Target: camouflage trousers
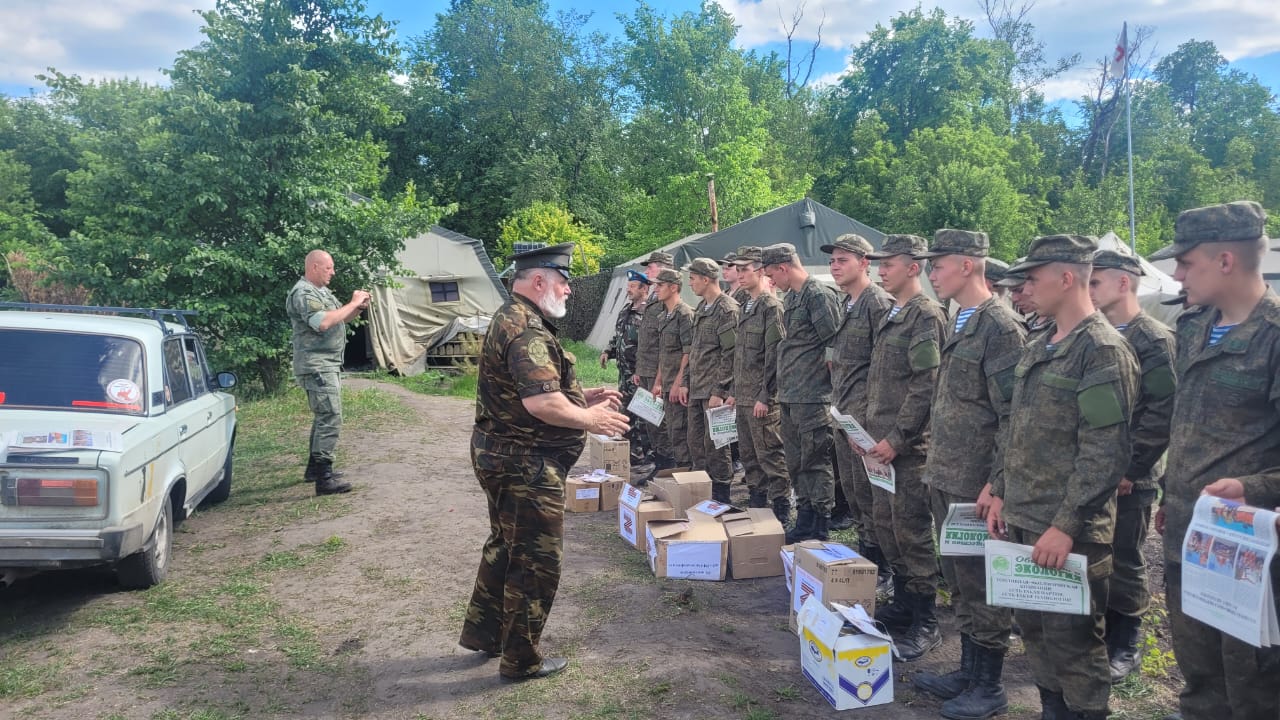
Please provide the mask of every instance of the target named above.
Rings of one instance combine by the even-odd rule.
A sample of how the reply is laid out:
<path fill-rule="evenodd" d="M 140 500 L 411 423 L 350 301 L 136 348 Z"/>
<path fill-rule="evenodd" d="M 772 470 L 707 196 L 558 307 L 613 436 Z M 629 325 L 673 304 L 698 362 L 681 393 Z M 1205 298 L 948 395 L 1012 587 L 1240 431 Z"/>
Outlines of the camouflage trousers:
<path fill-rule="evenodd" d="M 906 591 L 919 594 L 935 594 L 938 586 L 938 566 L 928 491 L 923 481 L 926 458 L 922 455 L 899 455 L 893 462 L 896 492 L 892 493 L 878 487 L 872 487 L 875 534 L 886 559 L 893 569 L 896 576 L 904 579 Z"/>
<path fill-rule="evenodd" d="M 334 459 L 342 422 L 342 406 L 340 386 L 340 374 L 337 370 L 298 375 L 297 380 L 306 393 L 313 416 L 309 445 L 309 452 L 312 457 L 332 463 Z"/>
<path fill-rule="evenodd" d="M 823 403 L 781 403 L 781 424 L 786 466 L 796 494 L 796 510 L 811 509 L 819 516 L 830 516 L 834 503 L 834 473 L 831 460 L 832 448 L 832 429 L 828 406 Z"/>
<path fill-rule="evenodd" d="M 491 531 L 483 546 L 480 565 L 459 643 L 469 649 L 501 654 L 500 674 L 515 678 L 538 670 L 543 660 L 538 645 L 559 586 L 563 551 L 563 519 L 566 469 L 577 459 L 503 455 L 476 448 L 473 439 L 472 458 L 477 479 L 487 499 Z"/>
<path fill-rule="evenodd" d="M 1068 707 L 1074 712 L 1102 712 L 1107 710 L 1111 685 L 1107 646 L 1104 637 L 1105 611 L 1108 593 L 1108 581 L 1112 571 L 1112 550 L 1109 544 L 1075 542 L 1071 552 L 1084 555 L 1087 561 L 1092 611 L 1087 615 L 1014 610 L 1014 618 L 1021 628 L 1023 640 L 1036 684 L 1062 694 Z M 1034 546 L 1041 534 L 1009 526 L 1009 533 L 1011 542 Z"/>
<path fill-rule="evenodd" d="M 664 418 L 662 430 L 666 436 L 668 453 L 667 457 L 673 461 L 676 467 L 690 467 L 692 461 L 688 439 L 688 433 L 687 420 L 688 408 L 668 398 L 664 401 Z"/>
<path fill-rule="evenodd" d="M 621 374 L 618 389 L 622 396 L 621 401 L 621 407 L 629 419 L 629 429 L 624 437 L 629 441 L 631 465 L 634 466 L 653 461 L 653 450 L 650 443 L 649 432 L 650 424 L 632 413 L 626 409 L 633 399 L 637 385 L 631 381 L 632 373 Z"/>
<path fill-rule="evenodd" d="M 1280 706 L 1280 647 L 1257 648 L 1181 613 L 1181 565 L 1166 563 L 1166 600 L 1173 636 L 1173 650 L 1185 683 L 1179 697 L 1179 708 L 1184 720 L 1239 720 L 1277 717 Z M 1272 587 L 1280 591 L 1280 563 L 1272 563 Z"/>
<path fill-rule="evenodd" d="M 1141 617 L 1151 605 L 1146 564 L 1143 548 L 1147 538 L 1152 515 L 1152 509 L 1158 490 L 1140 490 L 1136 489 L 1130 495 L 1119 497 L 1113 545 L 1114 553 L 1114 567 L 1109 589 L 1108 610 L 1127 616 Z"/>
<path fill-rule="evenodd" d="M 872 488 L 861 459 L 852 449 L 847 435 L 843 430 L 837 429 L 833 431 L 833 440 L 836 453 L 839 478 L 846 500 L 849 504 L 854 529 L 860 542 L 869 546 L 878 546 L 874 525 Z"/>
<path fill-rule="evenodd" d="M 964 557 L 960 556 L 941 556 L 941 568 L 951 594 L 951 603 L 956 619 L 956 625 L 959 632 L 970 636 L 977 645 L 992 650 L 1008 650 L 1012 623 L 1012 609 L 986 604 L 986 589 L 985 558 L 981 556 Z M 932 513 L 936 527 L 941 530 L 951 504 L 975 502 L 976 498 L 956 495 L 932 488 L 930 495 Z"/>
<path fill-rule="evenodd" d="M 655 460 L 660 459 L 673 462 L 673 453 L 664 414 L 664 421 L 660 426 L 640 420 L 645 426 L 650 446 Z M 640 377 L 640 387 L 652 389 L 654 382 L 654 377 Z"/>
<path fill-rule="evenodd" d="M 741 460 L 744 470 L 744 479 L 750 491 L 766 493 L 770 502 L 782 498 L 790 498 L 791 484 L 784 461 L 783 443 L 780 428 L 780 409 L 776 404 L 771 405 L 765 418 L 755 418 L 753 412 L 753 403 L 738 405 L 736 419 L 739 439 L 738 443 Z"/>
<path fill-rule="evenodd" d="M 729 444 L 717 449 L 711 439 L 706 413 L 710 409 L 707 399 L 691 400 L 687 410 L 687 437 L 693 470 L 703 470 L 711 477 L 714 484 L 728 487 L 733 479 L 733 469 L 731 451 Z"/>

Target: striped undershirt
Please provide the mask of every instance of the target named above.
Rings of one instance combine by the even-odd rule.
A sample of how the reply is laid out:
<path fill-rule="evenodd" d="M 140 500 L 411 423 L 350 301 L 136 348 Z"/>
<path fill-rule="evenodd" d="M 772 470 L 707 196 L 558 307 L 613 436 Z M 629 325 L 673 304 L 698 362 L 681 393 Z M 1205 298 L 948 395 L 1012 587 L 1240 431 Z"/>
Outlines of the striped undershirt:
<path fill-rule="evenodd" d="M 887 318 L 891 319 L 895 317 L 901 310 L 901 306 L 895 306 L 891 308 Z"/>
<path fill-rule="evenodd" d="M 1208 340 L 1208 346 L 1216 346 L 1230 330 L 1236 326 L 1236 324 L 1232 324 L 1230 325 L 1220 325 L 1212 327 L 1210 333 Z"/>
<path fill-rule="evenodd" d="M 955 320 L 955 333 L 958 333 L 962 331 L 970 317 L 973 315 L 977 308 L 975 307 L 961 309 L 957 314 Z"/>

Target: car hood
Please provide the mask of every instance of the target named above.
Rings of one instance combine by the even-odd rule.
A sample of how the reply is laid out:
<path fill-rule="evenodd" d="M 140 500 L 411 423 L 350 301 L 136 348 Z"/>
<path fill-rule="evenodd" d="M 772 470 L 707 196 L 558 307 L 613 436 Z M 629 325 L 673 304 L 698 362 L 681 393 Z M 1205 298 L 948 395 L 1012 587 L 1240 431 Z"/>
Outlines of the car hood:
<path fill-rule="evenodd" d="M 121 451 L 127 440 L 126 432 L 139 424 L 141 418 L 117 416 L 103 414 L 38 410 L 0 409 L 0 446 L 17 445 L 23 435 L 55 432 L 75 435 L 77 430 L 95 434 L 100 440 L 104 434 L 114 435 L 115 441 L 114 446 L 97 445 L 90 448 L 68 446 L 54 449 L 73 451 L 84 450 Z M 10 447 L 14 451 L 20 448 Z"/>

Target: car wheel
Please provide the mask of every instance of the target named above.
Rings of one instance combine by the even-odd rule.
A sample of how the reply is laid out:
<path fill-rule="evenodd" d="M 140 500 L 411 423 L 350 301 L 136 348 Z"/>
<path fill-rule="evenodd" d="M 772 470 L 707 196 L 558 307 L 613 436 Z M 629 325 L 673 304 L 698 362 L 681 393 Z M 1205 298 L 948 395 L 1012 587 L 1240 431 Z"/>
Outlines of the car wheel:
<path fill-rule="evenodd" d="M 234 438 L 229 446 L 224 464 L 222 478 L 220 481 L 206 497 L 206 501 L 211 504 L 221 503 L 225 501 L 230 497 L 233 478 L 233 466 Z"/>
<path fill-rule="evenodd" d="M 148 547 L 123 559 L 117 566 L 117 578 L 120 585 L 127 589 L 145 589 L 163 582 L 167 575 L 172 550 L 173 518 L 171 501 L 166 497 L 163 502 L 161 512 Z"/>

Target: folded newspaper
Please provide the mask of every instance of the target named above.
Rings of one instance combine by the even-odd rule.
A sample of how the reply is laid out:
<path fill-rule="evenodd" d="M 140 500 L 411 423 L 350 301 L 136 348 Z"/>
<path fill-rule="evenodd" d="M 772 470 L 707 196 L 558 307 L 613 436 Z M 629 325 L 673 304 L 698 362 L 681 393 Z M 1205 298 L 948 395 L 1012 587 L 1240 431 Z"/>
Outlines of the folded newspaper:
<path fill-rule="evenodd" d="M 706 411 L 706 420 L 710 437 L 716 449 L 722 448 L 738 440 L 736 421 L 736 407 L 727 405 L 723 405 Z"/>
<path fill-rule="evenodd" d="M 850 415 L 840 413 L 834 406 L 829 409 L 830 414 L 852 442 L 864 451 L 868 451 L 878 443 L 873 438 L 857 420 Z M 892 464 L 886 464 L 880 463 L 866 456 L 862 456 L 862 461 L 871 484 L 892 493 L 896 490 L 896 474 Z"/>
<path fill-rule="evenodd" d="M 975 503 L 955 503 L 950 506 L 939 535 L 940 544 L 939 551 L 942 556 L 983 556 L 986 552 L 985 542 L 990 539 L 985 520 L 978 517 Z"/>
<path fill-rule="evenodd" d="M 1087 560 L 1082 554 L 1069 554 L 1063 569 L 1046 568 L 1032 561 L 1033 547 L 989 539 L 985 543 L 987 591 L 987 600 L 990 605 L 1045 612 L 1085 615 L 1090 613 L 1090 592 L 1087 575 Z"/>
<path fill-rule="evenodd" d="M 1276 513 L 1205 495 L 1197 501 L 1183 542 L 1182 583 L 1182 610 L 1186 614 L 1254 646 L 1267 647 L 1280 644 L 1280 630 L 1271 580 L 1270 567 L 1277 550 Z"/>
<path fill-rule="evenodd" d="M 649 391 L 643 388 L 637 388 L 627 409 L 636 416 L 656 426 L 661 425 L 664 417 L 664 404 L 662 400 L 656 397 Z"/>

